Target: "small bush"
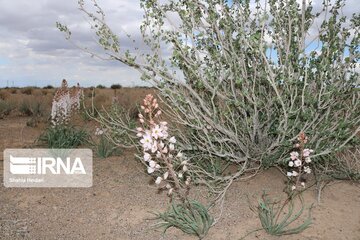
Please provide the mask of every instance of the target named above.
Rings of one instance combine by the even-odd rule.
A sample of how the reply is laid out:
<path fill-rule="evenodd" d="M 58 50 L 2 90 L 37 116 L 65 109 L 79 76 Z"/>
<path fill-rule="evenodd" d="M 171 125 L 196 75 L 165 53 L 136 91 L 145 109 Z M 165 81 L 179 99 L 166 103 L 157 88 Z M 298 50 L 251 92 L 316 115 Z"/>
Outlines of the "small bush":
<path fill-rule="evenodd" d="M 8 99 L 8 98 L 10 94 L 6 91 L 0 91 L 0 98 L 1 100 L 5 100 Z"/>
<path fill-rule="evenodd" d="M 33 94 L 33 88 L 32 87 L 28 87 L 21 90 L 21 92 L 22 94 L 31 95 Z"/>
<path fill-rule="evenodd" d="M 111 87 L 111 89 L 120 89 L 123 87 L 119 84 L 112 84 Z"/>
<path fill-rule="evenodd" d="M 43 116 L 44 114 L 44 106 L 42 102 L 38 101 L 28 101 L 25 100 L 20 104 L 19 109 L 20 113 L 27 116 Z"/>
<path fill-rule="evenodd" d="M 48 86 L 43 87 L 43 89 L 53 89 L 55 88 L 51 85 L 46 85 Z"/>
<path fill-rule="evenodd" d="M 105 89 L 106 87 L 105 86 L 100 84 L 101 85 L 97 85 L 96 88 L 101 89 Z"/>
<path fill-rule="evenodd" d="M 14 103 L 5 101 L 0 99 L 0 119 L 1 119 L 8 115 L 15 109 L 15 105 Z"/>
<path fill-rule="evenodd" d="M 17 94 L 17 89 L 12 88 L 10 91 L 11 94 Z"/>
<path fill-rule="evenodd" d="M 89 142 L 89 135 L 85 130 L 81 129 L 77 129 L 71 126 L 67 126 L 61 125 L 53 128 L 49 128 L 39 137 L 38 142 L 44 144 L 49 148 L 74 148 L 85 144 Z"/>

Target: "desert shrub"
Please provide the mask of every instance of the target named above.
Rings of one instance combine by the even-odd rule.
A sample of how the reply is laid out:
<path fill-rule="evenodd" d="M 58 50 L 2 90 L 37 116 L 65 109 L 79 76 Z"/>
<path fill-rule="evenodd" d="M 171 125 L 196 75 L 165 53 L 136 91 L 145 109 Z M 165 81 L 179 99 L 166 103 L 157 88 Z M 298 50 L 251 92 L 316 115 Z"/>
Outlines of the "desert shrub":
<path fill-rule="evenodd" d="M 8 91 L 6 91 L 2 90 L 1 92 L 0 90 L 0 100 L 7 100 L 9 98 L 10 94 L 9 95 Z"/>
<path fill-rule="evenodd" d="M 13 94 L 17 94 L 17 89 L 13 88 L 11 88 L 10 93 Z"/>
<path fill-rule="evenodd" d="M 22 89 L 21 88 L 21 93 L 24 94 L 28 95 L 32 95 L 33 93 L 34 88 L 32 87 L 27 87 Z"/>
<path fill-rule="evenodd" d="M 103 85 L 100 84 L 96 86 L 96 88 L 100 89 L 104 89 L 107 88 Z"/>
<path fill-rule="evenodd" d="M 62 125 L 58 125 L 58 126 L 47 128 L 45 132 L 38 137 L 38 142 L 45 145 L 49 148 L 75 148 L 79 146 L 87 144 L 89 141 L 89 134 L 83 129 L 76 129 L 75 127 L 71 126 Z"/>
<path fill-rule="evenodd" d="M 47 85 L 42 88 L 44 89 L 53 89 L 55 88 L 51 85 Z"/>
<path fill-rule="evenodd" d="M 358 85 L 359 73 L 355 71 L 359 57 L 359 14 L 349 18 L 341 15 L 341 8 L 345 2 L 340 0 L 330 6 L 326 0 L 319 13 L 313 12 L 313 6 L 305 1 L 300 5 L 295 1 L 280 2 L 273 0 L 268 0 L 266 6 L 256 2 L 257 8 L 253 9 L 249 1 L 228 1 L 208 0 L 203 5 L 190 1 L 171 1 L 160 4 L 150 0 L 145 0 L 141 3 L 147 17 L 141 28 L 145 42 L 153 52 L 137 55 L 120 47 L 119 39 L 111 30 L 104 20 L 104 12 L 95 4 L 94 12 L 80 0 L 80 9 L 89 16 L 100 43 L 110 57 L 137 69 L 143 74 L 142 79 L 152 81 L 159 90 L 165 103 L 169 105 L 169 114 L 175 122 L 183 126 L 184 131 L 178 133 L 178 138 L 185 150 L 198 156 L 234 163 L 240 166 L 238 172 L 222 178 L 226 183 L 260 167 L 269 167 L 281 163 L 287 158 L 289 149 L 299 132 L 303 131 L 310 136 L 309 147 L 315 150 L 314 158 L 322 159 L 315 164 L 326 166 L 332 160 L 328 156 L 353 145 L 358 139 L 360 112 L 359 91 L 354 87 Z M 172 24 L 167 17 L 172 14 L 177 15 L 180 22 L 176 27 L 177 31 L 164 27 Z M 163 48 L 171 47 L 171 57 L 167 59 L 158 54 Z M 71 37 L 70 29 L 58 23 L 59 29 L 67 34 L 67 38 Z M 174 70 L 182 72 L 183 77 L 180 81 Z M 213 176 L 215 182 L 219 181 L 218 176 Z M 315 42 L 319 44 L 308 45 Z"/>
<path fill-rule="evenodd" d="M 0 119 L 4 118 L 4 117 L 9 115 L 11 112 L 12 111 L 16 108 L 16 104 L 12 102 L 5 101 L 0 99 Z"/>
<path fill-rule="evenodd" d="M 41 94 L 44 96 L 45 96 L 49 93 L 48 92 L 46 89 L 42 89 L 44 90 L 41 90 Z"/>
<path fill-rule="evenodd" d="M 34 100 L 28 101 L 30 100 L 25 100 L 21 102 L 18 108 L 21 114 L 28 116 L 44 116 L 45 110 L 45 108 L 43 102 L 39 100 Z"/>

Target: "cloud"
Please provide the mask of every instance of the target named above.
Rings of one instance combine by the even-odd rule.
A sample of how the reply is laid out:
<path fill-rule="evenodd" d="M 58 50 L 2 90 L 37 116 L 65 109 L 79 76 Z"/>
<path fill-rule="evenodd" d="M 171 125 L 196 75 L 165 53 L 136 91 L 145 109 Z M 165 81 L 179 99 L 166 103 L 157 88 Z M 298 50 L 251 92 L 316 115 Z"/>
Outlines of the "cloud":
<path fill-rule="evenodd" d="M 59 21 L 66 24 L 72 29 L 75 42 L 82 46 L 91 47 L 101 51 L 97 45 L 92 32 L 85 16 L 78 10 L 77 1 L 38 0 L 34 1 L 21 0 L 13 1 L 6 1 L 0 0 L 1 7 L 0 12 L 0 87 L 13 84 L 17 86 L 37 85 L 42 86 L 49 84 L 60 85 L 61 79 L 66 78 L 71 83 L 79 82 L 84 86 L 90 86 L 100 84 L 110 85 L 114 83 L 119 83 L 126 86 L 144 85 L 138 72 L 116 62 L 104 61 L 93 58 L 66 40 L 63 34 L 56 27 L 56 22 Z M 142 12 L 139 1 L 125 0 L 121 1 L 113 0 L 104 0 L 99 2 L 106 13 L 107 20 L 116 33 L 123 34 L 120 39 L 123 46 L 130 48 L 132 43 L 125 35 L 123 29 L 130 33 L 134 39 L 140 42 L 141 38 L 139 27 L 142 20 Z"/>

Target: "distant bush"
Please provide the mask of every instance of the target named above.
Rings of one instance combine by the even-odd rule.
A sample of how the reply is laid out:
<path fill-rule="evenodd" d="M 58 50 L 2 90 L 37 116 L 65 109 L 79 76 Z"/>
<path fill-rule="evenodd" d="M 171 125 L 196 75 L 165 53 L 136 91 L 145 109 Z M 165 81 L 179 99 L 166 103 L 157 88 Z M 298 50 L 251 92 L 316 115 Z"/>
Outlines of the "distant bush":
<path fill-rule="evenodd" d="M 20 104 L 19 109 L 20 113 L 27 116 L 43 116 L 45 111 L 43 103 L 39 101 L 27 101 L 25 100 Z"/>
<path fill-rule="evenodd" d="M 107 88 L 103 85 L 100 84 L 96 86 L 96 88 L 100 89 L 104 89 Z"/>
<path fill-rule="evenodd" d="M 9 96 L 10 94 L 6 91 L 0 91 L 0 99 L 2 100 L 6 100 Z"/>
<path fill-rule="evenodd" d="M 76 129 L 75 127 L 69 126 L 60 125 L 52 128 L 48 128 L 38 139 L 38 142 L 45 144 L 48 148 L 74 148 L 84 144 L 88 143 L 89 139 L 89 135 L 85 130 L 81 129 Z"/>
<path fill-rule="evenodd" d="M 11 95 L 12 94 L 16 94 L 17 93 L 17 89 L 13 88 L 10 90 Z"/>
<path fill-rule="evenodd" d="M 43 89 L 53 89 L 55 88 L 51 85 L 46 85 L 48 86 L 43 87 Z"/>
<path fill-rule="evenodd" d="M 22 95 L 23 94 L 30 95 L 32 95 L 33 91 L 33 88 L 31 87 L 27 87 L 21 90 Z"/>
<path fill-rule="evenodd" d="M 5 101 L 0 99 L 0 119 L 1 119 L 10 114 L 16 107 L 14 103 Z"/>
<path fill-rule="evenodd" d="M 112 84 L 111 87 L 111 89 L 120 89 L 123 87 L 119 84 Z"/>

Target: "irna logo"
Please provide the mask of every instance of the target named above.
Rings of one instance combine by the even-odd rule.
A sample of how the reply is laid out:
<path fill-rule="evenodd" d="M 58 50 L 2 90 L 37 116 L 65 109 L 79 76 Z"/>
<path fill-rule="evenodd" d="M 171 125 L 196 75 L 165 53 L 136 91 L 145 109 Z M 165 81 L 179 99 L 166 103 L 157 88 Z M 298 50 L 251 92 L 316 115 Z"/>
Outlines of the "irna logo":
<path fill-rule="evenodd" d="M 86 174 L 84 166 L 80 158 L 78 157 L 71 159 L 69 156 L 64 159 L 57 157 L 58 158 L 50 157 L 14 157 L 10 154 L 10 172 L 13 174 L 73 174 Z"/>

